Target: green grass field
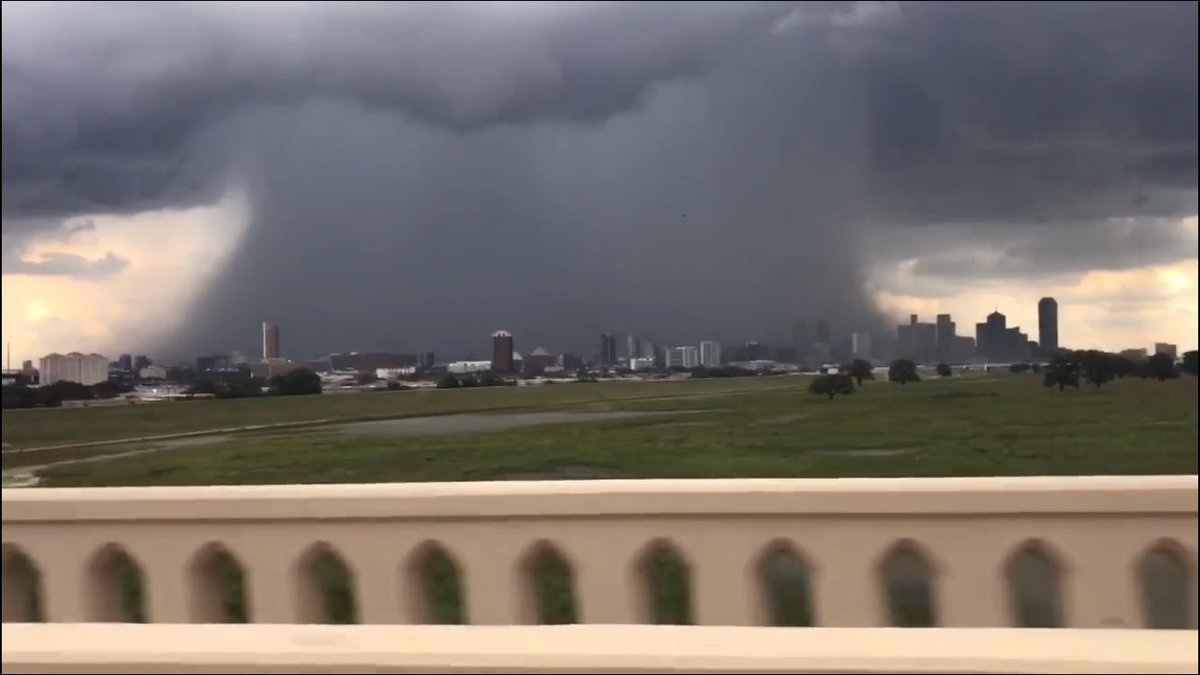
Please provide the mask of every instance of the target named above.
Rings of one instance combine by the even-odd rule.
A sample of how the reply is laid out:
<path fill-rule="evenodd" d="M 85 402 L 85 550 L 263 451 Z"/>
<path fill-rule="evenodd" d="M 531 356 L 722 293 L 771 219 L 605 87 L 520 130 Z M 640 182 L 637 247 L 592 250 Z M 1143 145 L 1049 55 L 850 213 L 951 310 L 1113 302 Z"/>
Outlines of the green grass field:
<path fill-rule="evenodd" d="M 1038 375 L 1002 375 L 957 377 L 902 386 L 883 382 L 869 383 L 855 395 L 831 401 L 808 394 L 806 377 L 731 379 L 671 383 L 575 384 L 536 388 L 350 395 L 245 401 L 195 402 L 124 408 L 20 413 L 34 417 L 68 416 L 76 428 L 47 432 L 55 440 L 113 436 L 117 429 L 149 420 L 156 432 L 302 419 L 388 417 L 486 410 L 659 411 L 661 416 L 494 432 L 411 437 L 348 435 L 330 425 L 233 436 L 219 442 L 100 462 L 59 466 L 42 471 L 44 483 L 52 486 L 420 481 L 598 477 L 783 477 L 1197 473 L 1197 379 L 1163 382 L 1127 379 L 1096 389 L 1057 391 L 1043 388 Z M 37 431 L 54 428 L 41 422 L 11 430 L 5 414 L 5 432 L 35 445 L 48 442 Z M 206 423 L 207 410 L 221 419 Z"/>
<path fill-rule="evenodd" d="M 288 397 L 271 397 L 60 409 L 5 410 L 0 427 L 4 444 L 19 448 L 190 432 L 213 429 L 322 420 L 356 420 L 442 414 L 457 412 L 556 408 L 590 402 L 695 395 L 707 392 L 779 387 L 782 378 L 755 378 L 751 379 L 717 379 L 692 381 L 573 383 L 550 386 L 482 388 L 474 389 L 384 392 Z"/>

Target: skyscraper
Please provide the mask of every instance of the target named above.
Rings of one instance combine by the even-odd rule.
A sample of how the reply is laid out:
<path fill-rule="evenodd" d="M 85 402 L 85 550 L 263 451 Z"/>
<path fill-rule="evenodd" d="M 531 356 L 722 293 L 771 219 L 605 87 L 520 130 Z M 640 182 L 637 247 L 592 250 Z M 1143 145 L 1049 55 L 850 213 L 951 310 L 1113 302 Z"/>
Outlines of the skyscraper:
<path fill-rule="evenodd" d="M 871 355 L 871 334 L 864 332 L 855 332 L 851 334 L 851 352 L 854 357 L 868 359 Z"/>
<path fill-rule="evenodd" d="M 1056 352 L 1059 348 L 1058 323 L 1057 312 L 1058 308 L 1056 300 L 1051 297 L 1043 297 L 1038 304 L 1038 316 L 1039 342 L 1041 349 L 1047 352 Z"/>
<path fill-rule="evenodd" d="M 630 334 L 627 338 L 627 345 L 626 354 L 629 359 L 640 357 L 641 353 L 641 342 L 638 336 Z"/>
<path fill-rule="evenodd" d="M 831 344 L 831 333 L 828 321 L 824 319 L 820 319 L 816 321 L 815 330 L 815 342 L 828 345 Z"/>
<path fill-rule="evenodd" d="M 944 361 L 952 360 L 952 353 L 956 331 L 956 325 L 950 314 L 938 314 L 936 317 L 936 345 L 937 359 Z"/>
<path fill-rule="evenodd" d="M 262 327 L 262 348 L 263 360 L 274 359 L 280 358 L 280 335 L 278 326 L 267 322 L 263 322 Z"/>
<path fill-rule="evenodd" d="M 514 364 L 514 344 L 513 337 L 508 331 L 500 330 L 492 334 L 492 355 L 491 368 L 493 372 L 502 373 L 510 373 L 515 371 Z"/>
<path fill-rule="evenodd" d="M 807 320 L 803 318 L 797 318 L 792 325 L 792 346 L 795 351 L 795 358 L 798 363 L 803 362 L 810 349 L 812 342 Z"/>
<path fill-rule="evenodd" d="M 616 339 L 615 334 L 606 333 L 601 334 L 600 366 L 611 366 L 615 365 L 617 360 Z"/>
<path fill-rule="evenodd" d="M 1007 316 L 995 311 L 987 316 L 985 323 L 976 323 L 976 337 L 978 353 L 991 361 L 1000 363 L 1022 361 L 1030 358 L 1029 344 L 1026 335 L 1020 331 L 1019 327 L 1007 327 Z"/>
<path fill-rule="evenodd" d="M 721 347 L 720 343 L 713 341 L 702 341 L 699 346 L 699 359 L 700 365 L 709 368 L 719 367 L 721 364 Z"/>

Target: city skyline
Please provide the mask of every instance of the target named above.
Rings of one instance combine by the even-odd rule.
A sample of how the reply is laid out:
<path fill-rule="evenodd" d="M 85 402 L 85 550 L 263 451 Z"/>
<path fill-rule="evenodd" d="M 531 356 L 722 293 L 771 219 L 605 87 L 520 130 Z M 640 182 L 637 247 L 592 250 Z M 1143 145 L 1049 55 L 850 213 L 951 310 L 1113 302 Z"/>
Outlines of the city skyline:
<path fill-rule="evenodd" d="M 919 363 L 944 363 L 1017 362 L 1044 359 L 1058 350 L 1058 302 L 1048 295 L 1037 301 L 1038 340 L 1016 325 L 1009 325 L 1008 316 L 996 309 L 975 325 L 975 336 L 959 335 L 953 315 L 946 313 L 937 314 L 935 323 L 921 322 L 919 314 L 910 314 L 907 322 L 897 325 L 895 339 L 875 341 L 870 333 L 856 330 L 837 333 L 825 319 L 814 319 L 815 332 L 808 333 L 809 319 L 802 317 L 791 322 L 791 343 L 764 344 L 752 339 L 730 349 L 727 360 L 720 341 L 702 338 L 697 344 L 672 345 L 662 349 L 635 333 L 625 333 L 625 357 L 616 355 L 618 332 L 601 333 L 599 351 L 591 353 L 569 349 L 554 353 L 539 345 L 530 353 L 538 357 L 539 369 L 547 368 L 546 357 L 580 358 L 602 368 L 641 368 L 651 363 L 661 367 L 717 367 L 731 361 L 767 360 L 808 366 L 842 362 L 849 358 L 887 361 L 896 357 L 917 359 Z M 433 351 L 406 353 L 388 352 L 335 352 L 298 359 L 286 358 L 280 352 L 280 327 L 262 321 L 262 364 L 275 361 L 310 363 L 325 361 L 330 370 L 362 369 L 354 364 L 372 362 L 378 367 L 397 368 L 433 367 L 436 363 Z M 516 349 L 514 335 L 507 330 L 492 331 L 490 370 L 499 373 L 518 373 L 524 360 Z M 194 363 L 200 372 L 250 364 L 239 351 L 226 354 L 197 356 Z M 134 367 L 132 354 L 123 353 L 111 366 L 130 373 L 151 362 L 147 356 L 138 356 Z M 1152 353 L 1178 353 L 1178 344 L 1158 341 L 1153 344 Z M 1124 354 L 1145 353 L 1147 347 L 1127 347 L 1112 351 Z M 462 357 L 462 362 L 481 363 L 473 350 Z M 1068 349 L 1095 349 L 1085 345 L 1068 345 Z M 61 356 L 54 352 L 42 358 L 42 362 Z"/>

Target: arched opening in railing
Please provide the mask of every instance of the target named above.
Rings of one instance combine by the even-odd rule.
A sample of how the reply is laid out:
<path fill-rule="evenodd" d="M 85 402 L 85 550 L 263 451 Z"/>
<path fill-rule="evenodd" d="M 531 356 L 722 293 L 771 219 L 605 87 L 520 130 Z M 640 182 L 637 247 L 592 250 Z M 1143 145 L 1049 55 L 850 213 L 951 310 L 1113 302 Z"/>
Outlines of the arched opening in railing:
<path fill-rule="evenodd" d="M 1136 566 L 1137 583 L 1140 593 L 1143 622 L 1146 628 L 1157 629 L 1195 629 L 1194 606 L 1196 599 L 1196 590 L 1193 583 L 1192 566 L 1187 551 L 1177 542 L 1170 540 L 1162 540 L 1155 543 L 1142 554 Z"/>
<path fill-rule="evenodd" d="M 44 621 L 41 576 L 36 564 L 27 554 L 14 544 L 4 543 L 2 550 L 2 558 L 0 562 L 2 566 L 2 587 L 0 595 L 4 623 L 23 622 L 30 623 Z"/>
<path fill-rule="evenodd" d="M 535 544 L 522 560 L 520 573 L 525 590 L 526 616 L 531 623 L 546 624 L 573 624 L 578 622 L 578 618 L 573 569 L 568 560 L 552 543 L 542 541 Z"/>
<path fill-rule="evenodd" d="M 637 566 L 637 573 L 641 581 L 644 619 L 647 623 L 663 625 L 691 625 L 693 621 L 693 606 L 691 594 L 690 568 L 684 556 L 668 541 L 660 539 L 650 543 L 640 556 Z"/>
<path fill-rule="evenodd" d="M 249 605 L 247 595 L 246 577 L 242 566 L 235 556 L 219 543 L 210 543 L 201 549 L 194 558 L 190 570 L 190 613 L 192 621 L 198 623 L 249 623 Z"/>
<path fill-rule="evenodd" d="M 807 560 L 791 543 L 784 540 L 778 540 L 768 545 L 758 562 L 757 575 L 760 585 L 762 606 L 765 610 L 766 621 L 773 626 L 815 626 L 812 575 L 812 567 Z"/>
<path fill-rule="evenodd" d="M 324 542 L 312 545 L 299 561 L 298 569 L 300 621 L 304 623 L 329 624 L 353 624 L 359 621 L 355 590 L 354 577 L 348 565 L 332 546 Z"/>
<path fill-rule="evenodd" d="M 1064 626 L 1063 611 L 1063 566 L 1058 557 L 1041 541 L 1031 540 L 1024 543 L 1009 557 L 1004 569 L 1005 579 L 1008 591 L 1009 605 L 1012 626 L 1020 628 L 1058 628 Z"/>
<path fill-rule="evenodd" d="M 915 542 L 905 540 L 894 544 L 881 561 L 880 573 L 884 594 L 884 601 L 889 625 L 900 627 L 934 627 L 938 625 L 936 581 L 936 569 L 930 558 Z"/>
<path fill-rule="evenodd" d="M 101 548 L 92 558 L 87 567 L 87 620 L 93 622 L 120 623 L 147 623 L 145 577 L 141 567 L 133 557 L 118 544 L 110 543 Z"/>
<path fill-rule="evenodd" d="M 419 546 L 410 557 L 405 573 L 406 601 L 413 609 L 413 616 L 419 624 L 465 624 L 467 615 L 464 599 L 462 574 L 459 566 L 451 554 L 440 543 L 429 541 Z"/>

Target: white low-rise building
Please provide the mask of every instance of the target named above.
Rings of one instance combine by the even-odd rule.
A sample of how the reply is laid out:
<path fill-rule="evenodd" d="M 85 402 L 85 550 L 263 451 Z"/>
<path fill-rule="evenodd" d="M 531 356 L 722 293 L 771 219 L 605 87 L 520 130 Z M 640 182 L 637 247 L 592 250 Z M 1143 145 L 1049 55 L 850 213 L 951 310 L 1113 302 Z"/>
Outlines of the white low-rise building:
<path fill-rule="evenodd" d="M 400 367 L 396 368 L 377 368 L 375 371 L 375 376 L 380 379 L 390 380 L 394 380 L 413 375 L 416 371 L 416 367 Z"/>
<path fill-rule="evenodd" d="M 447 364 L 447 372 L 453 374 L 462 374 L 491 371 L 492 361 L 456 361 Z"/>
<path fill-rule="evenodd" d="M 84 354 L 76 352 L 72 352 L 64 355 L 55 353 L 47 355 L 40 360 L 39 372 L 42 384 L 51 384 L 61 381 L 73 382 L 85 385 L 94 385 L 108 380 L 108 358 L 98 354 Z"/>
<path fill-rule="evenodd" d="M 142 368 L 137 372 L 140 378 L 148 380 L 162 380 L 167 378 L 167 371 L 165 367 L 157 365 L 150 365 Z"/>

